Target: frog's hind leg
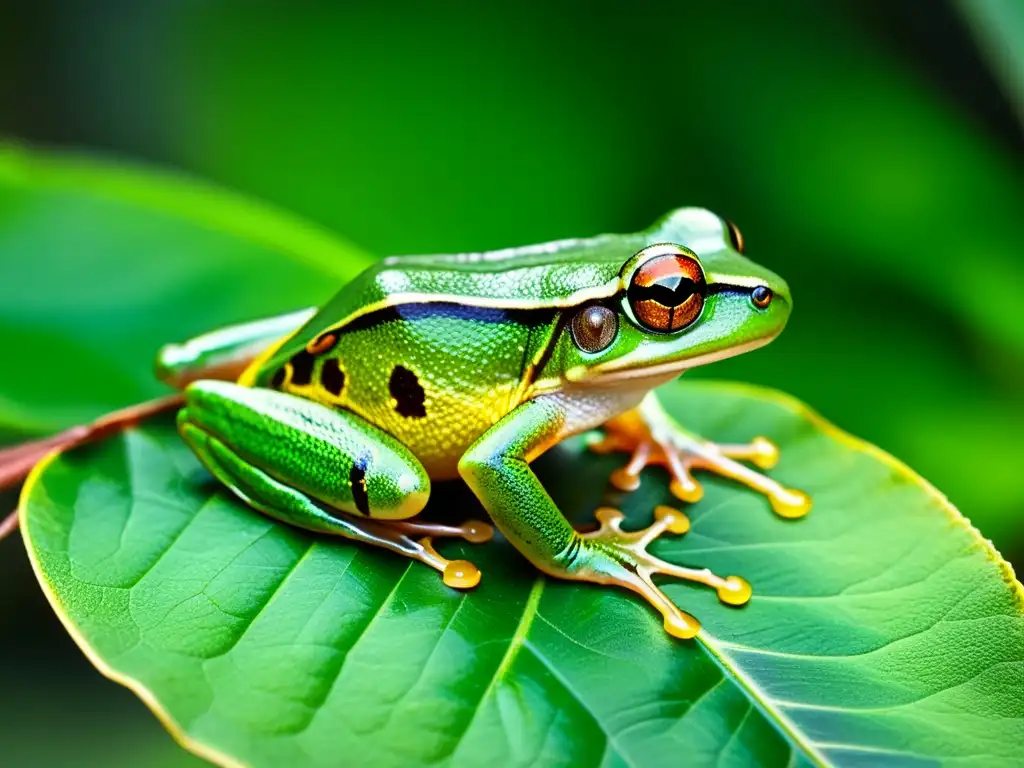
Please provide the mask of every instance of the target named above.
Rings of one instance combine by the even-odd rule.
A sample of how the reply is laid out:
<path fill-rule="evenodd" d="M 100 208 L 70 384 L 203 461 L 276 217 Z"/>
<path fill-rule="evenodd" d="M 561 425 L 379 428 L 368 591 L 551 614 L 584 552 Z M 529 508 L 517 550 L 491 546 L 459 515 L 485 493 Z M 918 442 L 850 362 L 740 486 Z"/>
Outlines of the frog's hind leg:
<path fill-rule="evenodd" d="M 275 519 L 312 531 L 332 534 L 384 548 L 422 562 L 441 572 L 447 585 L 459 588 L 474 587 L 481 577 L 478 568 L 463 560 L 448 561 L 433 548 L 432 537 L 453 535 L 476 543 L 490 538 L 491 528 L 484 523 L 469 522 L 457 527 L 407 520 L 421 510 L 429 496 L 430 481 L 416 458 L 395 439 L 356 416 L 274 391 L 215 381 L 198 381 L 186 389 L 186 406 L 178 415 L 179 432 L 210 472 L 249 505 Z"/>
<path fill-rule="evenodd" d="M 600 453 L 619 451 L 631 452 L 631 457 L 626 465 L 612 473 L 609 481 L 620 490 L 635 490 L 639 485 L 640 473 L 645 466 L 656 465 L 667 467 L 672 477 L 670 488 L 673 494 L 683 501 L 696 502 L 703 496 L 703 489 L 691 473 L 696 469 L 708 470 L 737 481 L 766 496 L 776 514 L 789 518 L 802 517 L 811 509 L 811 500 L 804 492 L 784 487 L 776 481 L 742 464 L 738 460 L 749 461 L 761 469 L 770 469 L 778 459 L 778 449 L 764 437 L 758 437 L 746 444 L 715 444 L 686 431 L 672 419 L 652 392 L 647 395 L 638 408 L 614 418 L 604 425 L 605 436 L 590 443 L 590 449 Z"/>
<path fill-rule="evenodd" d="M 159 350 L 155 364 L 157 377 L 174 388 L 181 389 L 193 381 L 203 379 L 236 380 L 256 358 L 273 352 L 281 342 L 305 324 L 315 313 L 315 307 L 281 315 L 224 327 L 180 343 L 168 344 Z"/>

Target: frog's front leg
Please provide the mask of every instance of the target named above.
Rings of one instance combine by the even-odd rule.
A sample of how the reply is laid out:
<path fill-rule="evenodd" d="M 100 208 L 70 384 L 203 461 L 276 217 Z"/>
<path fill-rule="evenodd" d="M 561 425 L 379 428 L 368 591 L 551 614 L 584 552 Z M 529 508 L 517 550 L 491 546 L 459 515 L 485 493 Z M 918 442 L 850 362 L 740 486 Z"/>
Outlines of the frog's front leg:
<path fill-rule="evenodd" d="M 529 466 L 530 462 L 561 439 L 566 416 L 554 399 L 541 397 L 520 405 L 475 442 L 460 461 L 459 470 L 505 536 L 540 570 L 557 577 L 623 586 L 643 596 L 662 614 L 667 632 L 681 638 L 694 637 L 701 627 L 696 619 L 679 609 L 653 582 L 652 575 L 661 574 L 701 583 L 716 589 L 721 602 L 739 606 L 749 600 L 751 589 L 743 579 L 733 576 L 722 578 L 705 569 L 684 568 L 661 560 L 646 552 L 647 545 L 664 533 L 684 533 L 688 525 L 684 516 L 664 506 L 657 510 L 655 523 L 642 531 L 628 532 L 621 530 L 622 513 L 606 507 L 596 511 L 601 527 L 593 533 L 579 533 L 569 524 Z"/>
<path fill-rule="evenodd" d="M 470 562 L 446 560 L 432 547 L 431 536 L 457 536 L 476 543 L 490 538 L 493 529 L 485 523 L 469 522 L 461 526 L 448 526 L 407 520 L 420 512 L 429 497 L 430 481 L 420 462 L 394 438 L 353 414 L 272 390 L 246 387 L 222 381 L 202 380 L 191 383 L 185 391 L 185 406 L 177 415 L 180 434 L 212 474 L 252 507 L 272 517 L 312 531 L 334 534 L 385 548 L 423 562 L 441 572 L 447 585 L 466 589 L 477 584 L 481 574 Z"/>
<path fill-rule="evenodd" d="M 640 472 L 648 465 L 666 466 L 672 477 L 670 488 L 674 495 L 686 502 L 697 502 L 703 495 L 703 489 L 690 472 L 695 469 L 708 470 L 737 481 L 766 496 L 776 514 L 788 518 L 802 517 L 811 509 L 811 500 L 804 492 L 784 487 L 770 478 L 739 463 L 737 459 L 751 462 L 761 469 L 770 469 L 778 459 L 778 449 L 764 437 L 758 437 L 746 444 L 716 444 L 699 437 L 681 427 L 662 407 L 654 392 L 649 392 L 638 407 L 612 419 L 603 426 L 604 436 L 591 442 L 589 447 L 596 452 L 624 451 L 632 453 L 629 462 L 610 476 L 611 483 L 621 490 L 634 490 L 638 487 Z"/>

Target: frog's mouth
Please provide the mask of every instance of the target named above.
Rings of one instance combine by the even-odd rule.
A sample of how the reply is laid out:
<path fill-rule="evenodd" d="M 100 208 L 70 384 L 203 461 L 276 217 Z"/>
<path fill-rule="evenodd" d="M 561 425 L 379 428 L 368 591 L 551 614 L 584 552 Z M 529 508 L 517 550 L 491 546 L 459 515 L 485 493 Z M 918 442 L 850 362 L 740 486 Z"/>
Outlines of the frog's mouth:
<path fill-rule="evenodd" d="M 657 379 L 668 380 L 690 369 L 741 354 L 765 346 L 779 336 L 779 331 L 775 333 L 734 346 L 697 356 L 653 364 L 623 358 L 591 367 L 579 366 L 566 371 L 564 377 L 567 382 L 584 385 L 614 383 L 628 380 L 637 381 L 648 379 Z"/>

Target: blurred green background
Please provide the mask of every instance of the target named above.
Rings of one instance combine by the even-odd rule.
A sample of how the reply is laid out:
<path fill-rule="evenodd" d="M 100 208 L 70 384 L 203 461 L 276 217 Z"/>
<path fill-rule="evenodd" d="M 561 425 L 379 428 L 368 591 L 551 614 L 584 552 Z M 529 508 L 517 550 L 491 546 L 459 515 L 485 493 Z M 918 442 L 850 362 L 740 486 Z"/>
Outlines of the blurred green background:
<path fill-rule="evenodd" d="M 8 5 L 0 26 L 0 135 L 173 167 L 279 205 L 335 230 L 375 254 L 483 249 L 607 231 L 635 231 L 674 206 L 709 206 L 740 224 L 750 255 L 788 278 L 797 307 L 787 332 L 769 348 L 689 375 L 745 380 L 790 391 L 846 429 L 894 453 L 939 487 L 1010 560 L 1024 564 L 1024 297 L 1024 142 L 1022 128 L 1024 3 L 1006 2 L 620 2 L 487 4 L 468 2 L 138 2 L 47 0 Z M 132 695 L 100 679 L 73 647 L 40 597 L 17 539 L 0 544 L 0 743 L 6 765 L 177 765 L 189 762 Z"/>

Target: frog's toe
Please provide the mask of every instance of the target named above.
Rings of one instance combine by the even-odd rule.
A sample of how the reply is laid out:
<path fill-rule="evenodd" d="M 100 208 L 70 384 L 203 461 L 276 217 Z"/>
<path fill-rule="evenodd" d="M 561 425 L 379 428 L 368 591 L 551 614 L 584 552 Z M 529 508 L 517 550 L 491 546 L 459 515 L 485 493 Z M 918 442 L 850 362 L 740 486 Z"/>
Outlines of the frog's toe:
<path fill-rule="evenodd" d="M 779 457 L 779 451 L 776 445 L 763 436 L 758 436 L 748 443 L 736 444 L 716 444 L 718 451 L 722 456 L 736 460 L 749 461 L 759 468 L 765 470 L 773 468 L 777 464 Z"/>
<path fill-rule="evenodd" d="M 469 520 L 460 525 L 456 526 L 413 520 L 404 520 L 400 521 L 386 521 L 390 527 L 404 534 L 412 536 L 461 538 L 470 543 L 485 543 L 491 540 L 494 534 L 494 529 L 492 525 L 486 522 L 475 520 Z"/>
<path fill-rule="evenodd" d="M 767 496 L 774 512 L 781 517 L 794 519 L 805 516 L 810 510 L 812 506 L 812 501 L 809 495 L 799 490 L 785 488 L 780 486 Z"/>
<path fill-rule="evenodd" d="M 653 432 L 644 425 L 637 425 L 634 420 L 609 422 L 604 437 L 590 443 L 590 448 L 598 453 L 631 452 L 630 459 L 625 465 L 611 473 L 609 480 L 614 487 L 623 491 L 632 491 L 639 487 L 641 473 L 647 466 L 661 466 L 670 473 L 670 493 L 685 503 L 695 503 L 703 497 L 705 490 L 693 474 L 695 470 L 710 471 L 738 482 L 766 496 L 774 512 L 784 518 L 796 518 L 805 515 L 811 509 L 811 498 L 803 492 L 785 487 L 774 480 L 740 462 L 750 462 L 762 471 L 775 466 L 779 458 L 779 449 L 765 437 L 757 437 L 748 443 L 734 444 L 717 444 L 706 441 L 679 430 L 668 432 L 664 429 Z"/>
<path fill-rule="evenodd" d="M 433 546 L 431 537 L 425 537 L 417 542 L 422 552 L 421 561 L 429 565 L 439 571 L 445 584 L 450 587 L 457 589 L 471 589 L 477 586 L 481 579 L 481 571 L 472 563 L 465 560 L 449 560 L 440 555 Z"/>
<path fill-rule="evenodd" d="M 458 526 L 412 520 L 401 521 L 377 521 L 377 526 L 388 531 L 389 535 L 397 536 L 411 543 L 416 552 L 415 558 L 438 570 L 447 586 L 458 589 L 470 589 L 478 585 L 481 579 L 481 571 L 472 563 L 465 560 L 449 560 L 440 555 L 433 546 L 432 540 L 436 537 L 461 538 L 470 543 L 484 543 L 493 539 L 494 531 L 492 524 L 472 519 Z"/>
<path fill-rule="evenodd" d="M 717 587 L 716 592 L 720 601 L 729 605 L 740 606 L 746 604 L 750 599 L 752 595 L 752 587 L 746 580 L 741 577 L 733 575 L 726 577 L 721 585 Z"/>
<path fill-rule="evenodd" d="M 748 460 L 762 468 L 770 467 L 778 460 L 778 452 L 774 445 L 764 438 L 758 438 L 750 443 L 738 445 L 719 445 L 708 443 L 698 445 L 686 451 L 680 460 L 686 477 L 692 478 L 689 473 L 691 469 L 703 469 L 738 482 L 765 496 L 776 514 L 786 518 L 798 518 L 808 514 L 812 505 L 811 499 L 805 492 L 785 487 L 773 479 L 740 463 L 736 459 Z M 686 500 L 686 488 L 678 488 L 674 483 L 671 490 L 680 498 Z"/>

